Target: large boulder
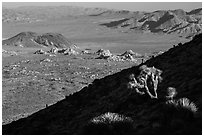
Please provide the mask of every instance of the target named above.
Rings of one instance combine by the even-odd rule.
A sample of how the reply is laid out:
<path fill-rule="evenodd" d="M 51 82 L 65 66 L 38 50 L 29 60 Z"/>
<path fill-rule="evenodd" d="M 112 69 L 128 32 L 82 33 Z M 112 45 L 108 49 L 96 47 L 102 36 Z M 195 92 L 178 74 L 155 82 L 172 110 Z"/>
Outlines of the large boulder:
<path fill-rule="evenodd" d="M 99 49 L 96 53 L 102 57 L 106 57 L 104 58 L 109 57 L 113 54 L 109 51 L 109 50 Z"/>
<path fill-rule="evenodd" d="M 46 54 L 46 52 L 41 49 L 36 51 L 35 50 L 34 54 Z"/>
<path fill-rule="evenodd" d="M 69 48 L 64 51 L 64 55 L 75 55 L 80 54 L 78 52 L 71 48 Z"/>

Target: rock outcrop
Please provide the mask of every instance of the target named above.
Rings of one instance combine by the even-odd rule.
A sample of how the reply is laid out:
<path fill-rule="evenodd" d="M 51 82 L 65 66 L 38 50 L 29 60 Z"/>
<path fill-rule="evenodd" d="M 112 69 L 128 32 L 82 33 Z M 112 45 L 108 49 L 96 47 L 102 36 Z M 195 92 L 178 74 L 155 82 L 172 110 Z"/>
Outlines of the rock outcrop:
<path fill-rule="evenodd" d="M 56 47 L 52 48 L 48 51 L 46 52 L 42 50 L 38 50 L 33 54 L 57 54 L 72 55 L 78 55 L 79 53 L 75 50 L 71 48 L 54 48 Z"/>
<path fill-rule="evenodd" d="M 129 61 L 136 62 L 137 60 L 136 58 L 140 56 L 139 54 L 135 53 L 131 50 L 127 51 L 124 53 L 120 55 L 115 55 L 113 54 L 108 50 L 101 49 L 97 51 L 96 54 L 100 56 L 96 58 L 99 59 L 105 59 L 111 61 Z"/>

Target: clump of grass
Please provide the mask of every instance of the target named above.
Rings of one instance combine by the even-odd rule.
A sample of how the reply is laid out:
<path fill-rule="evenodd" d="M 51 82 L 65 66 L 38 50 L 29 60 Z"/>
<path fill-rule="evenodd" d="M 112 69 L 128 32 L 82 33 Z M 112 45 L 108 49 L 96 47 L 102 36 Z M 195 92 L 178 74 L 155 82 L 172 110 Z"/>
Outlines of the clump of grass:
<path fill-rule="evenodd" d="M 187 109 L 193 112 L 197 112 L 198 110 L 198 109 L 195 103 L 190 101 L 188 98 L 182 98 L 177 101 L 178 105 L 179 106 Z"/>
<path fill-rule="evenodd" d="M 130 117 L 126 117 L 122 115 L 115 113 L 108 112 L 99 116 L 95 117 L 89 121 L 89 123 L 85 126 L 83 130 L 83 134 L 96 134 L 101 135 L 120 134 L 130 134 L 133 129 L 133 121 Z"/>
<path fill-rule="evenodd" d="M 195 103 L 190 101 L 188 98 L 181 98 L 177 100 L 170 100 L 166 102 L 167 104 L 172 105 L 177 108 L 180 109 L 185 109 L 189 110 L 194 113 L 195 113 L 199 110 L 198 109 Z"/>
<path fill-rule="evenodd" d="M 128 117 L 126 117 L 122 115 L 115 113 L 108 112 L 104 114 L 99 116 L 92 119 L 91 122 L 96 124 L 100 123 L 104 123 L 108 124 L 120 122 L 132 122 L 132 119 Z"/>

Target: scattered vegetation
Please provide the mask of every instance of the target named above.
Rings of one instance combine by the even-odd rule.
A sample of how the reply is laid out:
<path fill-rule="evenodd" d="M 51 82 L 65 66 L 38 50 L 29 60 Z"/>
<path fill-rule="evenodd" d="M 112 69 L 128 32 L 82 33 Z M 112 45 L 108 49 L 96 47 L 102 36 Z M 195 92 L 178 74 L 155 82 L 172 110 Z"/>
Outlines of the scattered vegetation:
<path fill-rule="evenodd" d="M 177 94 L 176 89 L 173 87 L 168 87 L 167 92 L 167 96 L 166 97 L 167 99 L 171 99 L 172 100 Z"/>
<path fill-rule="evenodd" d="M 183 134 L 181 135 L 198 134 L 202 134 L 202 111 L 200 111 L 202 107 L 202 45 L 202 35 L 198 35 L 191 41 L 180 46 L 177 46 L 158 56 L 149 60 L 142 64 L 105 77 L 95 81 L 80 91 L 69 96 L 55 104 L 28 117 L 3 126 L 3 134 L 41 134 L 43 129 L 43 134 L 126 134 L 138 134 L 147 135 L 158 134 L 167 135 L 169 134 L 174 135 Z M 136 87 L 136 82 L 143 86 L 148 88 L 152 95 L 159 99 L 152 99 L 147 96 L 140 96 L 130 93 L 127 87 L 127 83 L 133 83 L 132 89 L 137 89 L 141 92 L 146 92 L 147 89 Z M 158 96 L 154 95 L 154 91 L 158 91 Z M 159 83 L 160 75 L 163 80 Z M 156 71 L 158 67 L 160 71 Z M 167 88 L 167 93 L 165 92 Z"/>
<path fill-rule="evenodd" d="M 126 117 L 122 115 L 115 113 L 108 112 L 106 113 L 101 115 L 90 120 L 90 122 L 85 126 L 84 131 L 85 134 L 126 134 L 130 132 L 133 128 L 133 121 L 130 117 Z"/>

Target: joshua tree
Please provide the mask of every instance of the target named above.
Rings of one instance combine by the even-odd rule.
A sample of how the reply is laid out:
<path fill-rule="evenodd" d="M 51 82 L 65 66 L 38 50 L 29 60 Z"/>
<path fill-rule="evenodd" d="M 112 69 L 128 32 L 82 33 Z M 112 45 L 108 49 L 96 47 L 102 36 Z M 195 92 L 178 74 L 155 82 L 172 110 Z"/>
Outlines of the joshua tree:
<path fill-rule="evenodd" d="M 152 98 L 157 98 L 157 88 L 159 81 L 160 79 L 161 81 L 161 76 L 160 76 L 162 72 L 162 71 L 155 68 L 154 67 L 150 68 L 145 65 L 144 65 L 139 68 L 141 71 L 137 78 L 137 80 L 134 76 L 134 74 L 132 74 L 129 76 L 129 80 L 130 78 L 131 82 L 129 82 L 131 88 L 134 88 L 137 93 L 141 94 L 145 94 L 145 92 Z M 149 90 L 149 86 L 152 87 L 153 87 L 154 95 L 151 94 Z M 142 92 L 139 90 L 144 89 L 144 93 L 142 90 Z"/>
<path fill-rule="evenodd" d="M 135 89 L 136 92 L 140 94 L 146 94 L 143 92 L 139 91 L 139 89 L 144 88 L 144 85 L 139 83 L 138 81 L 137 83 L 137 79 L 136 81 L 134 74 L 131 74 L 129 77 L 129 79 L 132 81 L 129 82 L 130 86 L 131 89 Z"/>

